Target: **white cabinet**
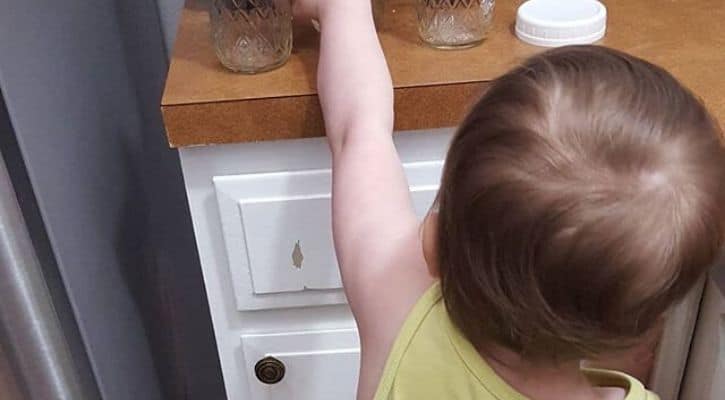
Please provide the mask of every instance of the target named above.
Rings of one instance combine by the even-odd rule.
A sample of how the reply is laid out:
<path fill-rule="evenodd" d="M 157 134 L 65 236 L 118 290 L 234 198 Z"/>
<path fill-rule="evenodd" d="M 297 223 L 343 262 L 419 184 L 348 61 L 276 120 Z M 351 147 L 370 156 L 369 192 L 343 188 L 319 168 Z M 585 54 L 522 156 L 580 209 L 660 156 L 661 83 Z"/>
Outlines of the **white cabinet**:
<path fill-rule="evenodd" d="M 345 300 L 334 251 L 331 230 L 331 172 L 328 168 L 307 170 L 215 176 L 213 179 L 230 270 L 234 285 L 237 307 L 242 310 L 294 307 L 343 303 Z M 404 168 L 409 181 L 413 204 L 419 217 L 423 217 L 432 204 L 438 188 L 442 166 L 442 161 L 405 162 Z"/>
<path fill-rule="evenodd" d="M 324 139 L 235 144 L 182 148 L 180 152 L 187 192 L 226 391 L 229 400 L 323 399 L 353 399 L 356 384 L 359 353 L 353 319 L 342 292 L 330 234 L 330 162 L 328 146 Z M 710 294 L 703 307 L 711 312 L 698 316 L 701 286 L 673 311 L 661 342 L 652 383 L 664 400 L 676 400 L 686 364 L 685 390 L 697 394 L 682 400 L 717 398 L 723 382 L 723 302 Z M 394 138 L 406 171 L 416 212 L 420 217 L 427 211 L 436 193 L 442 163 L 452 131 L 397 133 Z M 262 384 L 255 374 L 255 364 L 269 355 L 285 365 L 285 378 L 273 385 Z M 687 361 L 690 343 L 694 352 Z M 697 331 L 696 339 L 690 340 L 692 331 Z"/>
<path fill-rule="evenodd" d="M 273 199 L 252 199 L 239 201 L 239 219 L 232 222 L 241 224 L 247 251 L 247 261 L 252 281 L 253 294 L 263 294 L 317 290 L 338 289 L 342 287 L 339 274 L 327 267 L 335 264 L 334 254 L 331 250 L 332 240 L 329 230 L 318 229 L 320 222 L 324 223 L 329 219 L 330 195 L 314 195 L 307 197 L 289 197 Z"/>
<path fill-rule="evenodd" d="M 250 389 L 251 398 L 255 400 L 328 400 L 355 399 L 359 365 L 359 344 L 356 330 L 345 329 L 271 334 L 242 335 L 243 351 L 248 373 L 246 378 Z M 255 371 L 255 366 L 265 367 L 264 363 L 271 364 L 265 368 L 272 369 L 273 383 L 265 383 L 264 379 L 263 370 Z"/>
<path fill-rule="evenodd" d="M 357 380 L 359 352 L 354 322 L 342 291 L 330 233 L 330 156 L 328 144 L 323 138 L 180 148 L 180 156 L 215 337 L 228 400 L 323 399 L 353 399 Z M 397 133 L 394 137 L 407 176 L 416 213 L 421 217 L 427 211 L 436 194 L 442 163 L 453 130 Z M 255 375 L 255 365 L 269 355 L 286 366 L 284 379 L 272 385 L 263 384 Z M 295 249 L 299 242 L 299 255 Z"/>

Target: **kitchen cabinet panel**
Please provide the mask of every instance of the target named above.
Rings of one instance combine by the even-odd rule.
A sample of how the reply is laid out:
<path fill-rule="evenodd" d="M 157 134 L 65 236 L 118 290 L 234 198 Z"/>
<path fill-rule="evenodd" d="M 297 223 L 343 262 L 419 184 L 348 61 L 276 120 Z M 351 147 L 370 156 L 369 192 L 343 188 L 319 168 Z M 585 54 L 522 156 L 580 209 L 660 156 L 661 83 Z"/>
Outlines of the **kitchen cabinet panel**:
<path fill-rule="evenodd" d="M 359 345 L 357 332 L 353 329 L 270 334 L 246 335 L 242 337 L 243 350 L 248 373 L 247 377 L 251 398 L 257 400 L 334 400 L 355 398 L 359 369 Z M 255 370 L 266 362 L 271 374 L 279 382 L 265 383 L 259 379 Z"/>
<path fill-rule="evenodd" d="M 227 253 L 233 281 L 238 310 L 247 310 L 307 306 L 345 303 L 345 299 L 334 250 L 331 228 L 331 171 L 326 169 L 217 176 L 213 178 Z M 435 199 L 442 169 L 442 161 L 433 160 L 404 163 L 404 169 L 409 182 L 412 202 L 418 218 L 423 218 Z"/>

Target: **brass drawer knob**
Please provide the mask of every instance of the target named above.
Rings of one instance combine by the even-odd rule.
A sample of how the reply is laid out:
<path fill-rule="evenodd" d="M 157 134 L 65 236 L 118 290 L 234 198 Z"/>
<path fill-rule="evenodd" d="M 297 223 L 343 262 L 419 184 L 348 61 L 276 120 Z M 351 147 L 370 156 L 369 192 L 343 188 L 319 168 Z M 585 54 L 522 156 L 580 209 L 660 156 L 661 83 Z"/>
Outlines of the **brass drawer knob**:
<path fill-rule="evenodd" d="M 255 374 L 259 381 L 266 384 L 275 384 L 279 382 L 284 378 L 286 369 L 284 364 L 279 360 L 273 357 L 269 356 L 258 361 L 255 366 Z"/>

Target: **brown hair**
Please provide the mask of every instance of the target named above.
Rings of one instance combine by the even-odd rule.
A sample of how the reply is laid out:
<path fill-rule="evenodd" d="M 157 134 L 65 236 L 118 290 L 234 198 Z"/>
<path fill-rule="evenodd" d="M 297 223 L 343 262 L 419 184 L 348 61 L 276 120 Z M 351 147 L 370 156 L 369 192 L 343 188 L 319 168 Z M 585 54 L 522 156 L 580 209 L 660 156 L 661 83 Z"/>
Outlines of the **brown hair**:
<path fill-rule="evenodd" d="M 452 320 L 476 346 L 491 340 L 533 359 L 568 359 L 583 358 L 626 347 L 655 324 L 664 311 L 691 289 L 720 252 L 725 228 L 725 155 L 719 139 L 722 133 L 703 105 L 665 70 L 635 57 L 603 47 L 573 46 L 542 53 L 494 81 L 459 129 L 449 150 L 437 202 L 439 210 L 437 238 L 438 256 L 444 299 Z"/>

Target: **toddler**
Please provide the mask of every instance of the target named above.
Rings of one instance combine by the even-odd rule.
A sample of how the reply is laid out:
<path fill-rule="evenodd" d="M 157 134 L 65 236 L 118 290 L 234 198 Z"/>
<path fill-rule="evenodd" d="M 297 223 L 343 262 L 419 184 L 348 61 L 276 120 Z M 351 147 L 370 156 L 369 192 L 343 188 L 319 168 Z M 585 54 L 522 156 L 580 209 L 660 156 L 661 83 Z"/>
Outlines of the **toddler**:
<path fill-rule="evenodd" d="M 535 56 L 496 80 L 461 124 L 450 145 L 437 202 L 421 226 L 414 215 L 404 173 L 391 137 L 393 126 L 393 92 L 388 69 L 376 35 L 369 0 L 297 0 L 296 15 L 319 20 L 321 29 L 318 89 L 333 159 L 333 226 L 335 246 L 347 296 L 359 329 L 362 347 L 358 399 L 385 400 L 475 399 L 479 400 L 656 399 L 639 381 L 623 373 L 580 367 L 581 360 L 628 349 L 656 325 L 667 309 L 693 287 L 720 253 L 725 229 L 725 153 L 720 142 L 721 131 L 701 103 L 665 70 L 639 59 L 604 47 L 580 46 L 560 48 Z"/>

